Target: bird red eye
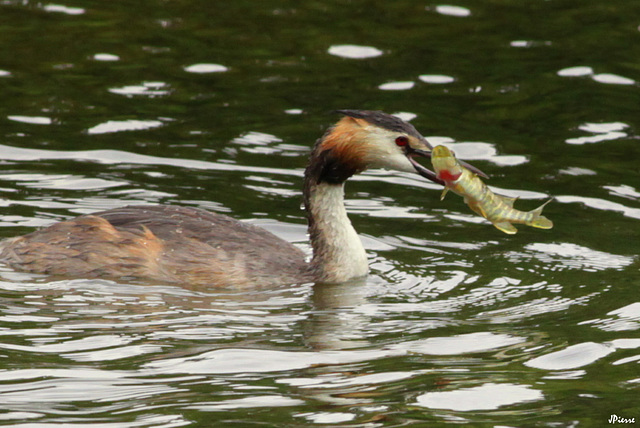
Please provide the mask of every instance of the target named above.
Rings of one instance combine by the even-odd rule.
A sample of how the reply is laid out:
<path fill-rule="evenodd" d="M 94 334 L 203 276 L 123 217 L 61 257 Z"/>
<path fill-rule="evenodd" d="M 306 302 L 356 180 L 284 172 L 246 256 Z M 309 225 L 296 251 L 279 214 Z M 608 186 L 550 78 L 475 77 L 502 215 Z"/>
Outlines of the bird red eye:
<path fill-rule="evenodd" d="M 409 141 L 408 137 L 404 136 L 398 136 L 395 140 L 396 145 L 402 147 L 406 146 L 409 142 Z"/>

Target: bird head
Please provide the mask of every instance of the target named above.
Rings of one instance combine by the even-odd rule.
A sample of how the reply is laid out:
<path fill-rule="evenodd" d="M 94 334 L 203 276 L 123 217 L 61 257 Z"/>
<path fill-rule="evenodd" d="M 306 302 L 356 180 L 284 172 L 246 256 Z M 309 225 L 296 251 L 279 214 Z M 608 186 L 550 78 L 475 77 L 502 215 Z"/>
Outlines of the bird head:
<path fill-rule="evenodd" d="M 421 165 L 415 158 L 431 158 L 432 147 L 426 139 L 410 124 L 397 117 L 378 111 L 352 110 L 338 110 L 344 116 L 317 142 L 313 152 L 310 167 L 314 167 L 312 172 L 319 182 L 341 183 L 351 176 L 367 169 L 378 168 L 416 173 L 438 184 L 445 184 L 434 172 Z M 480 175 L 484 175 L 477 169 L 461 162 L 465 166 Z"/>

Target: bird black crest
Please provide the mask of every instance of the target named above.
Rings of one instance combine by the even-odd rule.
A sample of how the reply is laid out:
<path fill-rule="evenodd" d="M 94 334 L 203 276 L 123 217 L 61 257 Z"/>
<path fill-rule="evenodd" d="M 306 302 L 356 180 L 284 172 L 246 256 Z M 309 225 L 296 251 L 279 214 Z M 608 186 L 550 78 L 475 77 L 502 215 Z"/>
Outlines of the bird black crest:
<path fill-rule="evenodd" d="M 419 139 L 423 138 L 413 125 L 410 124 L 395 116 L 379 111 L 357 110 L 336 110 L 336 112 L 351 117 L 359 119 L 363 119 L 375 125 L 392 131 L 405 133 L 413 136 Z"/>

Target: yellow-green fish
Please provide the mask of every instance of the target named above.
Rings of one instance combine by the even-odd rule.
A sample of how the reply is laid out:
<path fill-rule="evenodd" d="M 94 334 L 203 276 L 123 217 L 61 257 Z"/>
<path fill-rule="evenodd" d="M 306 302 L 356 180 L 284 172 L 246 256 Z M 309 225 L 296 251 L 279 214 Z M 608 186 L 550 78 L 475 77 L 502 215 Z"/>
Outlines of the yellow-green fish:
<path fill-rule="evenodd" d="M 514 234 L 518 231 L 511 223 L 523 224 L 544 229 L 549 229 L 553 227 L 552 221 L 541 215 L 543 208 L 550 200 L 534 210 L 526 212 L 514 209 L 513 205 L 517 198 L 512 198 L 495 194 L 486 185 L 477 175 L 461 165 L 454 155 L 447 147 L 439 145 L 432 149 L 431 158 L 436 175 L 444 182 L 445 188 L 440 199 L 443 199 L 449 189 L 450 190 L 464 197 L 464 201 L 472 210 L 488 220 L 498 229 L 508 234 Z"/>

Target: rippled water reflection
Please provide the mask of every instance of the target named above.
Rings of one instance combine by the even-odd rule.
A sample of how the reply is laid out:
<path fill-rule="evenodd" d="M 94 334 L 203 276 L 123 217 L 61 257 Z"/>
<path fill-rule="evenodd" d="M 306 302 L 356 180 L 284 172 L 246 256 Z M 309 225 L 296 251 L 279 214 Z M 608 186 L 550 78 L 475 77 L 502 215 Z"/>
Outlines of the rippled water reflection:
<path fill-rule="evenodd" d="M 481 426 L 604 426 L 612 414 L 638 420 L 640 286 L 640 182 L 637 172 L 637 48 L 639 5 L 626 1 L 549 2 L 383 3 L 228 2 L 223 4 L 154 1 L 126 4 L 85 1 L 61 5 L 8 0 L 0 3 L 0 82 L 3 86 L 2 137 L 0 144 L 0 225 L 3 237 L 14 236 L 68 217 L 129 204 L 171 203 L 212 209 L 260 225 L 309 252 L 299 189 L 308 149 L 335 117 L 326 113 L 337 108 L 381 109 L 409 120 L 434 144 L 445 144 L 492 176 L 488 183 L 496 192 L 521 199 L 517 206 L 532 209 L 551 196 L 555 199 L 545 210 L 556 225 L 551 231 L 523 229 L 514 237 L 505 236 L 468 210 L 459 197 L 439 200 L 440 188 L 413 175 L 369 170 L 347 186 L 347 208 L 370 256 L 372 275 L 365 281 L 322 287 L 305 284 L 273 290 L 213 290 L 140 282 L 54 278 L 0 269 L 0 424 L 23 427 L 50 426 L 159 427 L 190 426 L 436 426 L 450 424 Z"/>

